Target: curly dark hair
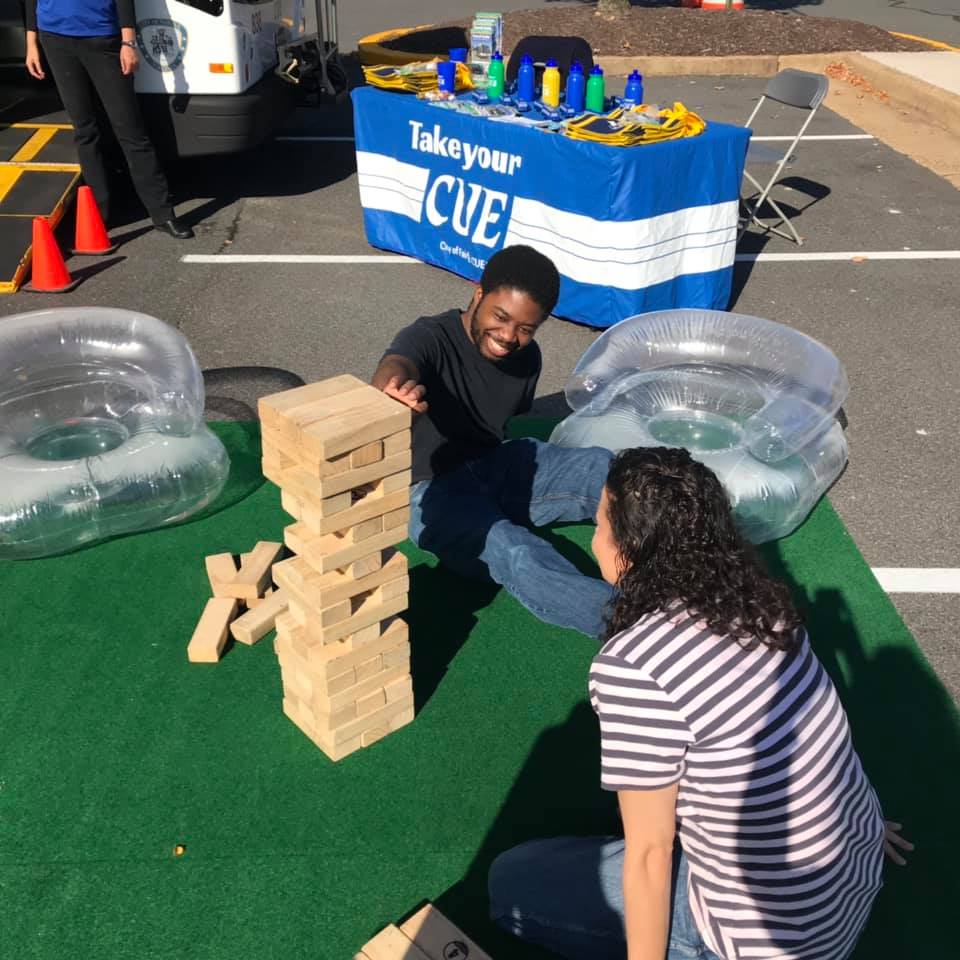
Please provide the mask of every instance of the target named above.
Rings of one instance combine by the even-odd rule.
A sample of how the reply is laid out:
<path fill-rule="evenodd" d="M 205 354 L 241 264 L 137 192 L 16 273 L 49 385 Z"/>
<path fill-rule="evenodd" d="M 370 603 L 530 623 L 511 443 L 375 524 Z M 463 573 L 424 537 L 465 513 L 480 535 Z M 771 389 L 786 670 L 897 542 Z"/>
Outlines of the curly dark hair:
<path fill-rule="evenodd" d="M 549 258 L 527 245 L 512 245 L 502 249 L 492 256 L 486 265 L 480 279 L 480 286 L 484 296 L 504 287 L 518 290 L 528 295 L 542 310 L 545 317 L 552 313 L 559 296 L 560 278 L 556 267 Z"/>
<path fill-rule="evenodd" d="M 801 619 L 792 602 L 787 586 L 767 575 L 753 549 L 736 530 L 728 497 L 716 475 L 682 448 L 639 448 L 622 451 L 612 462 L 606 485 L 609 518 L 622 569 L 607 621 L 607 638 L 632 625 L 643 616 L 681 601 L 690 614 L 705 621 L 717 634 L 732 637 L 748 648 L 761 644 L 786 651 L 798 643 Z"/>

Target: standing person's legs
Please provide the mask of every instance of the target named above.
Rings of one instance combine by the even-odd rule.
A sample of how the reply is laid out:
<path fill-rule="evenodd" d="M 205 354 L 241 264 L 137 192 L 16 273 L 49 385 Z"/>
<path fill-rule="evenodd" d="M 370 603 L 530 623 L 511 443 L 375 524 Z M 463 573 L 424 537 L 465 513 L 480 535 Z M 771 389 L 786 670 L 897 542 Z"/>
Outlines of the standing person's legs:
<path fill-rule="evenodd" d="M 491 866 L 488 881 L 491 919 L 504 929 L 523 940 L 538 944 L 572 960 L 626 960 L 625 908 L 622 888 L 624 840 L 598 837 L 561 837 L 527 842 L 502 853 Z M 696 927 L 689 905 L 688 890 L 689 866 L 678 845 L 675 851 L 667 960 L 683 960 L 694 956 L 701 960 L 720 960 L 706 946 Z"/>
<path fill-rule="evenodd" d="M 539 619 L 597 638 L 602 628 L 603 611 L 612 589 L 601 580 L 583 575 L 551 545 L 521 524 L 515 523 L 499 507 L 480 473 L 486 473 L 482 460 L 413 487 L 411 494 L 410 537 L 421 547 L 433 553 L 448 567 L 465 576 L 492 580 L 500 584 Z"/>
<path fill-rule="evenodd" d="M 84 180 L 91 187 L 104 220 L 108 220 L 110 208 L 110 193 L 109 176 L 104 158 L 101 134 L 97 119 L 97 103 L 93 85 L 79 53 L 80 45 L 86 40 L 41 32 L 39 38 L 51 70 L 62 103 L 74 128 L 75 143 Z"/>
<path fill-rule="evenodd" d="M 155 149 L 147 134 L 134 90 L 134 77 L 122 75 L 119 59 L 120 37 L 88 39 L 81 55 L 83 65 L 88 72 L 123 151 L 137 193 L 154 223 L 161 224 L 174 218 L 174 211 L 169 199 L 169 188 Z"/>

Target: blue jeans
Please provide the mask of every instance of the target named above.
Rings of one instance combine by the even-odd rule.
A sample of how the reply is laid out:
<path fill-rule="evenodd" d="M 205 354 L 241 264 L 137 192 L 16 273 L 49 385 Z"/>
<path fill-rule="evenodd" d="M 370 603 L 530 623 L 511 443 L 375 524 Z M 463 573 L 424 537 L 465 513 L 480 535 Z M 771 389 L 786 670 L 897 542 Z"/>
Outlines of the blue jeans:
<path fill-rule="evenodd" d="M 492 580 L 501 585 L 539 619 L 597 638 L 602 630 L 605 609 L 613 589 L 601 579 L 584 575 L 526 525 L 541 526 L 556 522 L 593 520 L 613 454 L 600 448 L 568 449 L 526 438 L 504 442 L 483 458 L 469 461 L 455 470 L 415 484 L 411 491 L 410 536 L 419 547 L 434 553 L 444 565 L 466 577 Z"/>
<path fill-rule="evenodd" d="M 624 840 L 598 837 L 561 837 L 527 842 L 502 853 L 492 864 L 489 875 L 490 910 L 493 921 L 515 936 L 544 947 L 571 960 L 624 960 L 627 956 L 622 885 Z M 688 864 L 677 844 L 673 875 L 673 888 L 667 960 L 721 960 L 705 944 L 696 927 L 688 904 Z"/>

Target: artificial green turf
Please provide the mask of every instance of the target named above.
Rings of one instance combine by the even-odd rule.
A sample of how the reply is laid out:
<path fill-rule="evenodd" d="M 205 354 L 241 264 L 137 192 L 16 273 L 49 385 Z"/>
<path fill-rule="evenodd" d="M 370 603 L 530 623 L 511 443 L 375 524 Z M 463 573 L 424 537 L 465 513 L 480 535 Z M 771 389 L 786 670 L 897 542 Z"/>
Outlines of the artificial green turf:
<path fill-rule="evenodd" d="M 257 432 L 252 425 L 218 424 L 234 462 L 229 488 L 212 510 L 179 527 L 113 540 L 58 559 L 0 563 L 0 955 L 19 958 L 349 958 L 375 931 L 431 898 L 499 960 L 535 956 L 490 928 L 485 917 L 485 871 L 496 853 L 525 838 L 569 832 L 602 833 L 615 829 L 611 798 L 598 790 L 597 725 L 585 701 L 586 670 L 596 645 L 584 637 L 539 623 L 506 594 L 450 575 L 412 547 L 410 611 L 417 720 L 374 746 L 333 765 L 282 715 L 279 671 L 270 641 L 232 648 L 219 665 L 188 665 L 185 646 L 208 593 L 203 555 L 248 550 L 257 539 L 283 539 L 278 491 L 259 477 Z M 839 685 L 863 760 L 888 814 L 902 820 L 918 848 L 906 870 L 891 869 L 857 958 L 946 957 L 956 950 L 950 909 L 957 899 L 958 714 L 827 501 L 823 501 L 800 531 L 765 551 L 772 566 L 793 583 L 805 606 L 817 650 Z M 554 536 L 585 563 L 590 529 L 570 526 Z"/>

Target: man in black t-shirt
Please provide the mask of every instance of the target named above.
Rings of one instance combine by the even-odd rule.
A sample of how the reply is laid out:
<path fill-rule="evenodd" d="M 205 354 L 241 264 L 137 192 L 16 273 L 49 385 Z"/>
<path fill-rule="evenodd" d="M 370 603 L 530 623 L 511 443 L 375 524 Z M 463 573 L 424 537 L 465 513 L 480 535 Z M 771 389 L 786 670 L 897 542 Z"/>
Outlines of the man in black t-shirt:
<path fill-rule="evenodd" d="M 466 576 L 489 578 L 502 585 L 540 619 L 598 637 L 611 589 L 603 580 L 585 576 L 528 527 L 594 518 L 612 455 L 602 448 L 568 449 L 529 439 L 503 441 L 507 419 L 530 410 L 541 368 L 541 353 L 533 337 L 557 302 L 560 277 L 551 261 L 528 246 L 512 246 L 497 253 L 489 261 L 467 309 L 422 318 L 399 332 L 382 358 L 372 380 L 373 385 L 414 410 L 410 537 L 421 547 L 436 554 L 444 564 Z"/>

